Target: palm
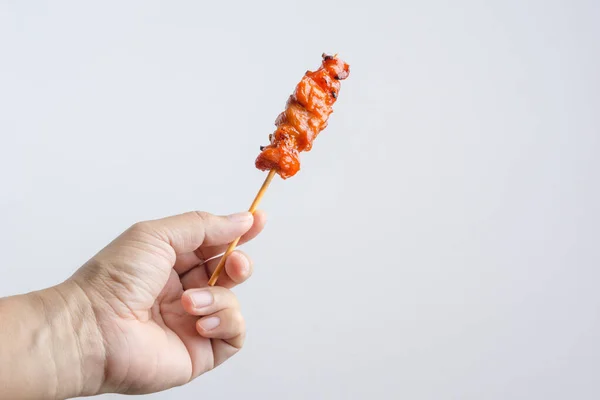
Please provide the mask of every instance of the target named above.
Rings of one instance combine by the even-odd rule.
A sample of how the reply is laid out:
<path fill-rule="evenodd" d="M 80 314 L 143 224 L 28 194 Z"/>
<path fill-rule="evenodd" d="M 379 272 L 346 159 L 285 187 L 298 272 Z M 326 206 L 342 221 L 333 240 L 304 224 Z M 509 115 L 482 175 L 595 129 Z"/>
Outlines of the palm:
<path fill-rule="evenodd" d="M 127 318 L 113 319 L 113 327 L 126 339 L 118 341 L 114 353 L 118 355 L 113 361 L 116 365 L 127 366 L 127 373 L 123 375 L 122 382 L 117 383 L 119 392 L 136 393 L 154 392 L 183 384 L 214 367 L 215 363 L 212 340 L 223 342 L 217 339 L 209 339 L 198 335 L 195 325 L 198 318 L 185 313 L 180 301 L 183 291 L 183 287 L 178 275 L 173 270 L 164 288 L 150 309 L 145 312 L 149 319 Z"/>

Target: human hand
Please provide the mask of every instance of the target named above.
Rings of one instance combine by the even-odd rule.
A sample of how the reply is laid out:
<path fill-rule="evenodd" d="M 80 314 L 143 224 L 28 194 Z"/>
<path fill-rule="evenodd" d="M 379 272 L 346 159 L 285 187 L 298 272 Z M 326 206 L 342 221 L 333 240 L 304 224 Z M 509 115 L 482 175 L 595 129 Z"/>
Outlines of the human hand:
<path fill-rule="evenodd" d="M 79 396 L 110 392 L 136 394 L 156 392 L 186 383 L 219 365 L 237 352 L 243 345 L 245 333 L 244 323 L 236 297 L 229 289 L 246 280 L 252 274 L 252 262 L 242 251 L 235 251 L 228 257 L 224 271 L 215 287 L 208 287 L 207 283 L 219 259 L 202 262 L 224 252 L 229 242 L 242 235 L 241 243 L 250 240 L 260 233 L 267 219 L 262 212 L 237 214 L 227 217 L 214 216 L 206 213 L 193 212 L 163 219 L 139 223 L 131 227 L 90 260 L 68 280 L 56 288 L 63 298 L 77 294 L 88 303 L 77 307 L 83 310 L 90 309 L 80 317 L 85 337 L 79 335 L 81 358 L 82 382 Z M 93 355 L 85 354 L 88 347 Z"/>

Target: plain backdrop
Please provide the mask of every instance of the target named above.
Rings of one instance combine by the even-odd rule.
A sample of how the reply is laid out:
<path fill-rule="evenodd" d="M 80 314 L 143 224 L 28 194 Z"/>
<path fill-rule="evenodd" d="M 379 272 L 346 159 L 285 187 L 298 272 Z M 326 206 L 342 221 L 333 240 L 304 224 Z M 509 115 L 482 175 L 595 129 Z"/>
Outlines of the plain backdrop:
<path fill-rule="evenodd" d="M 328 128 L 303 157 L 301 173 L 286 181 L 276 178 L 262 204 L 270 219 L 264 234 L 244 248 L 255 260 L 255 275 L 238 290 L 249 332 L 244 350 L 224 365 L 184 387 L 147 397 L 155 399 L 594 399 L 600 398 L 600 27 L 600 3 L 596 1 L 210 1 L 0 1 L 0 296 L 22 293 L 61 282 L 103 246 L 136 221 L 194 210 L 228 213 L 246 209 L 266 175 L 254 168 L 254 159 L 274 128 L 273 122 L 305 70 L 319 67 L 321 52 L 337 53 L 351 64 L 351 77 L 344 83 Z"/>

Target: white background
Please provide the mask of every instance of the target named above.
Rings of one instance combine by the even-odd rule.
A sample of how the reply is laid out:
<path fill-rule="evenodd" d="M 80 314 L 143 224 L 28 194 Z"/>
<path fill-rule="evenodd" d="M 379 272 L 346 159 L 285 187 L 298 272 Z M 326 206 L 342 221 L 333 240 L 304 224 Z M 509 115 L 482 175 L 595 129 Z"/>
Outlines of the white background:
<path fill-rule="evenodd" d="M 5 1 L 0 2 L 0 296 L 21 293 L 57 284 L 133 222 L 197 209 L 224 214 L 246 209 L 265 177 L 253 164 L 288 96 L 305 71 L 319 67 L 321 52 L 337 53 L 351 64 L 351 77 L 345 81 L 329 125 L 309 154 L 303 154 L 301 173 L 285 182 L 276 178 L 261 206 L 270 216 L 264 235 L 245 247 L 255 261 L 255 276 L 238 291 L 249 330 L 246 348 L 232 360 L 189 385 L 147 397 L 155 399 L 591 399 L 600 398 L 600 188 L 600 28 L 599 1 L 391 1 L 85 1 Z"/>

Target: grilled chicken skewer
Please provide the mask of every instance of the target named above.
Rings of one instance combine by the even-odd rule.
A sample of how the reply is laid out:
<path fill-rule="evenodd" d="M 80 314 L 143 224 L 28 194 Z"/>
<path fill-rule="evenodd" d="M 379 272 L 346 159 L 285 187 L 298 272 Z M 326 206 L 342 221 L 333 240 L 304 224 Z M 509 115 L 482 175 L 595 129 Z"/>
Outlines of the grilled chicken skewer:
<path fill-rule="evenodd" d="M 254 213 L 275 174 L 279 174 L 282 179 L 286 179 L 296 174 L 300 168 L 299 152 L 311 150 L 314 141 L 318 135 L 327 125 L 328 118 L 333 111 L 332 107 L 337 99 L 340 90 L 341 82 L 349 76 L 349 65 L 336 56 L 323 54 L 321 67 L 315 71 L 307 71 L 293 93 L 287 101 L 285 110 L 278 116 L 275 122 L 276 128 L 275 132 L 269 136 L 270 144 L 260 148 L 261 152 L 255 162 L 256 167 L 261 170 L 270 171 L 255 198 L 248 212 Z M 208 282 L 210 286 L 214 286 L 224 267 L 226 259 L 236 247 L 241 238 L 236 238 L 228 247 Z"/>

